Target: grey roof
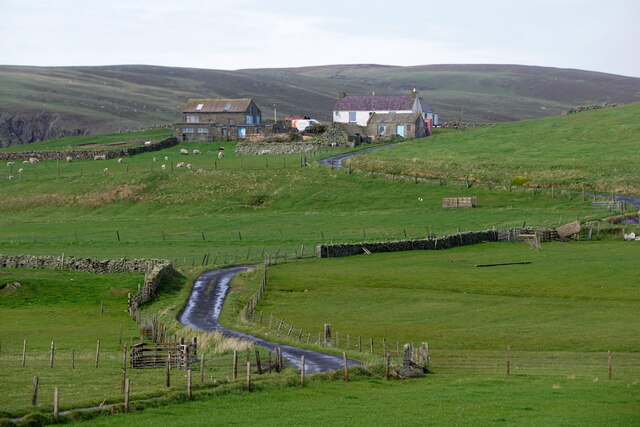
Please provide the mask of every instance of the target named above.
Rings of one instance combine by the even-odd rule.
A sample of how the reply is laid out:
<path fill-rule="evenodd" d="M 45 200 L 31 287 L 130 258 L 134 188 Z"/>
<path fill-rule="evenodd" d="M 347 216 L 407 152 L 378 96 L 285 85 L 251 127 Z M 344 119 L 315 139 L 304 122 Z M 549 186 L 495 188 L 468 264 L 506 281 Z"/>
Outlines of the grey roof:
<path fill-rule="evenodd" d="M 190 99 L 187 103 L 182 113 L 197 113 L 195 112 L 205 113 L 230 112 L 232 113 L 245 112 L 251 103 L 252 99 Z"/>
<path fill-rule="evenodd" d="M 423 111 L 426 113 L 436 113 L 436 112 L 423 98 L 419 98 L 419 101 Z"/>
<path fill-rule="evenodd" d="M 368 124 L 393 124 L 414 123 L 422 117 L 418 111 L 414 113 L 374 113 L 369 119 Z"/>
<path fill-rule="evenodd" d="M 345 95 L 343 98 L 338 100 L 334 107 L 334 111 L 366 111 L 389 110 L 412 110 L 414 102 L 414 95 Z"/>

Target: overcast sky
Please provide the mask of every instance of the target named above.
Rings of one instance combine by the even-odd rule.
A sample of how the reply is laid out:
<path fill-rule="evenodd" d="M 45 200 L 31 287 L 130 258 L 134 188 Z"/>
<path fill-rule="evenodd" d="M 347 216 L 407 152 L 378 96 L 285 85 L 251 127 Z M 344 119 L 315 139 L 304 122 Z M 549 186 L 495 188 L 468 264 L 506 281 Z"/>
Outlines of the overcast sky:
<path fill-rule="evenodd" d="M 0 64 L 49 66 L 143 64 L 216 69 L 229 69 L 367 63 L 398 65 L 489 63 L 534 65 L 581 69 L 640 77 L 640 0 L 540 0 L 530 1 L 508 0 L 393 0 L 334 0 L 312 1 L 192 0 L 186 1 L 150 0 L 0 0 Z"/>

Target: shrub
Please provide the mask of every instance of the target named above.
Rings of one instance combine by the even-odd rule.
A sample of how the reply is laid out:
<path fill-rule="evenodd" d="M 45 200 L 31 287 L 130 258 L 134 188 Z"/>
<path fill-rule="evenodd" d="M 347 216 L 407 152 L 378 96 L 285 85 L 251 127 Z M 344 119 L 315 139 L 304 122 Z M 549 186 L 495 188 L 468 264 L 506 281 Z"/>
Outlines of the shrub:
<path fill-rule="evenodd" d="M 327 130 L 328 126 L 324 124 L 314 124 L 309 126 L 305 129 L 304 133 L 313 134 L 322 134 Z"/>
<path fill-rule="evenodd" d="M 531 181 L 528 177 L 524 176 L 513 176 L 511 180 L 511 185 L 516 186 L 523 186 Z"/>

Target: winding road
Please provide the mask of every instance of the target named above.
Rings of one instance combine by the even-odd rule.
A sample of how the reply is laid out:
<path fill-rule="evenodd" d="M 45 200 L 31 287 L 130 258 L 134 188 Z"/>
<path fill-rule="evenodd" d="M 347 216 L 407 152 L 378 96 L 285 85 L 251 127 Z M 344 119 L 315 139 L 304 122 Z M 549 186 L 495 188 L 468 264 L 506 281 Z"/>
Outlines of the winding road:
<path fill-rule="evenodd" d="M 281 348 L 283 358 L 299 370 L 301 366 L 301 356 L 305 356 L 305 373 L 313 373 L 340 369 L 344 366 L 342 356 L 327 353 L 308 350 L 286 345 L 279 344 L 241 332 L 232 330 L 224 327 L 218 321 L 224 302 L 230 290 L 230 283 L 233 277 L 240 272 L 247 270 L 256 266 L 255 264 L 209 271 L 199 276 L 194 282 L 188 302 L 178 320 L 184 325 L 199 330 L 210 332 L 219 331 L 226 337 L 243 339 L 251 342 L 258 346 L 274 351 L 277 346 Z M 348 358 L 348 365 L 363 365 L 360 361 Z"/>

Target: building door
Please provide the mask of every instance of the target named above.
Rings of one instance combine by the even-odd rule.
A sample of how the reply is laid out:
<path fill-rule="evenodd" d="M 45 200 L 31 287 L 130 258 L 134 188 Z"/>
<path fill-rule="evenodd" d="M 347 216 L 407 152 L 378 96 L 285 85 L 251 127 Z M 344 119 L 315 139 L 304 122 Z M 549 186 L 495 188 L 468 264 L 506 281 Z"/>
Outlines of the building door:
<path fill-rule="evenodd" d="M 405 135 L 405 128 L 403 124 L 397 124 L 396 127 L 396 134 L 402 137 L 406 136 Z"/>

